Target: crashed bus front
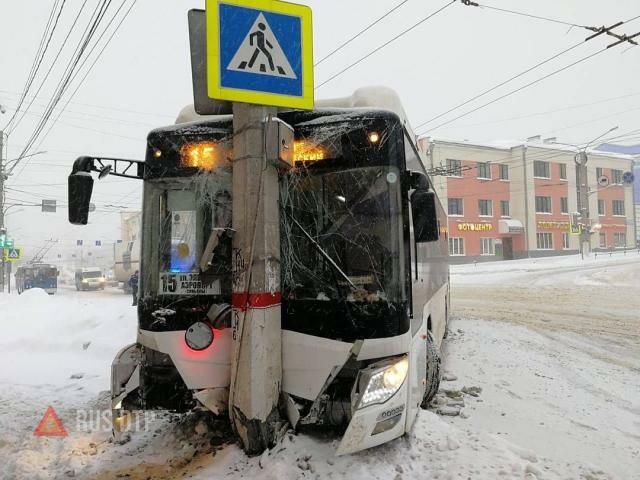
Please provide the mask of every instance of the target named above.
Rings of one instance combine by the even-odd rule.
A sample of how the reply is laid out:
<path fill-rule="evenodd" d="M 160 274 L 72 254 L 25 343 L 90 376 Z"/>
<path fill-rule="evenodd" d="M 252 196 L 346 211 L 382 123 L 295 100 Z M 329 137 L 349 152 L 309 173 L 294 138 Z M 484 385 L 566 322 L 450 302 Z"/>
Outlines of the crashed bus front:
<path fill-rule="evenodd" d="M 334 109 L 279 114 L 280 118 L 295 129 L 294 166 L 280 177 L 281 284 L 282 300 L 282 414 L 296 427 L 307 425 L 343 426 L 345 432 L 337 453 L 344 454 L 380 444 L 408 432 L 421 405 L 429 401 L 437 389 L 439 361 L 437 351 L 446 328 L 448 305 L 448 278 L 446 217 L 430 185 L 414 142 L 397 115 L 385 110 Z M 116 428 L 126 410 L 155 409 L 182 411 L 204 407 L 219 415 L 227 410 L 234 331 L 231 327 L 232 282 L 231 177 L 231 116 L 220 116 L 151 131 L 145 161 L 139 172 L 144 184 L 138 342 L 120 351 L 112 366 L 112 398 Z"/>

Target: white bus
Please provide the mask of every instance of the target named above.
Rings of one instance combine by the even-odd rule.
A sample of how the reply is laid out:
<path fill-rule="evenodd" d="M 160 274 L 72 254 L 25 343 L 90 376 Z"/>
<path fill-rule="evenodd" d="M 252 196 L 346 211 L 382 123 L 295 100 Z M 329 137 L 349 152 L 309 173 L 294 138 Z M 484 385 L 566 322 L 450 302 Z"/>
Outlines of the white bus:
<path fill-rule="evenodd" d="M 449 279 L 446 218 L 415 144 L 400 115 L 386 109 L 328 108 L 308 112 L 290 111 L 278 115 L 295 129 L 295 167 L 280 177 L 281 241 L 282 404 L 295 405 L 296 416 L 282 412 L 296 427 L 307 424 L 340 426 L 344 432 L 337 454 L 345 454 L 381 444 L 409 432 L 419 411 L 436 393 L 439 381 L 439 350 L 448 325 Z M 137 177 L 144 180 L 140 285 L 138 311 L 139 330 L 136 342 L 122 349 L 112 366 L 112 397 L 116 428 L 122 411 L 158 408 L 181 412 L 204 407 L 219 415 L 226 411 L 229 391 L 231 354 L 232 256 L 231 237 L 220 236 L 214 262 L 202 272 L 200 258 L 213 232 L 224 232 L 231 224 L 231 164 L 222 157 L 232 148 L 232 116 L 222 115 L 154 130 L 149 134 L 145 163 L 139 163 Z M 69 185 L 76 201 L 70 198 L 70 221 L 86 224 L 92 180 L 88 172 L 102 170 L 105 160 L 82 157 L 76 161 Z M 185 153 L 204 146 L 211 156 L 194 165 Z"/>

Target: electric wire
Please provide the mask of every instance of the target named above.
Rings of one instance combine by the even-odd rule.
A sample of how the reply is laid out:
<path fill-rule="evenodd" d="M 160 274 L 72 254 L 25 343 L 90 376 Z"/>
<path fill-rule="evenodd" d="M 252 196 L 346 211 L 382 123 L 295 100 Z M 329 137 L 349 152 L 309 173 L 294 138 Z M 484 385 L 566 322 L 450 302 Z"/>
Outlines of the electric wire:
<path fill-rule="evenodd" d="M 94 33 L 98 21 L 101 19 L 106 6 L 110 4 L 111 0 L 105 0 L 97 4 L 91 17 L 65 69 L 51 98 L 48 103 L 44 113 L 28 140 L 19 158 L 27 152 L 36 139 L 40 134 L 51 114 L 51 110 L 57 105 L 61 96 L 64 92 L 63 90 L 72 71 Z M 9 173 L 11 173 L 20 162 L 16 162 Z"/>
<path fill-rule="evenodd" d="M 448 110 L 437 115 L 421 123 L 415 127 L 415 130 L 419 130 L 424 126 L 470 103 L 479 98 L 484 96 L 501 87 L 513 81 L 567 53 L 584 44 L 584 40 L 575 44 L 568 48 L 563 50 L 544 60 L 497 84 L 456 105 Z"/>
<path fill-rule="evenodd" d="M 40 85 L 26 107 L 22 112 L 22 114 L 11 127 L 9 133 L 15 130 L 21 122 L 33 104 L 37 96 L 40 92 L 45 84 L 63 50 L 79 19 L 86 5 L 87 0 L 85 0 L 81 6 L 58 51 L 43 79 L 40 83 Z M 18 111 L 20 107 L 19 105 L 15 110 Z"/>
<path fill-rule="evenodd" d="M 402 31 L 384 43 L 369 52 L 357 60 L 353 62 L 346 67 L 331 76 L 315 87 L 315 91 L 320 88 L 357 65 L 368 58 L 413 30 L 438 14 L 454 4 L 458 0 L 452 0 L 435 11 L 429 14 L 410 27 Z"/>
<path fill-rule="evenodd" d="M 137 2 L 137 0 L 133 0 L 131 4 L 122 17 L 106 41 L 85 73 L 76 86 L 59 112 L 40 141 L 38 148 L 42 145 L 65 110 L 84 82 L 115 36 Z M 113 21 L 124 4 L 127 0 L 123 0 L 122 4 L 99 38 L 94 47 L 96 46 Z M 132 139 L 132 136 L 127 138 Z"/>
<path fill-rule="evenodd" d="M 385 18 L 405 4 L 410 0 L 404 0 L 386 12 L 380 17 L 371 23 L 344 42 L 337 47 L 315 63 L 313 67 L 316 67 L 345 47 L 353 41 L 369 30 Z"/>
<path fill-rule="evenodd" d="M 587 26 L 565 21 L 560 20 L 548 17 L 541 16 L 512 10 L 503 8 L 495 7 L 490 5 L 482 4 L 477 4 L 472 6 L 477 6 L 481 8 L 486 9 L 507 13 L 519 16 L 527 17 L 533 19 L 559 24 L 567 26 L 583 28 L 588 29 Z"/>
<path fill-rule="evenodd" d="M 468 115 L 499 101 L 523 90 L 542 81 L 566 70 L 590 59 L 608 50 L 606 47 L 580 59 L 553 71 L 518 88 L 504 94 L 471 110 L 468 111 L 428 129 L 423 130 L 420 134 L 435 130 L 452 122 Z"/>
<path fill-rule="evenodd" d="M 72 92 L 45 134 L 42 138 L 39 145 L 43 143 L 64 111 L 100 58 L 131 11 L 137 0 L 133 1 L 120 20 L 85 73 Z M 127 0 L 123 0 L 107 25 L 102 32 L 76 71 L 74 67 L 78 65 L 81 56 L 78 56 L 73 68 L 70 71 L 65 83 L 56 100 L 54 107 L 61 99 L 67 88 L 76 77 L 114 21 L 125 4 Z M 28 159 L 22 166 L 21 170 L 17 173 L 16 177 L 20 175 L 29 162 Z M 102 10 L 101 15 L 97 20 L 103 18 L 106 12 L 106 8 Z M 97 30 L 98 23 L 94 22 L 93 33 Z M 45 121 L 39 131 L 38 135 L 43 131 L 46 123 Z M 50 109 L 46 119 L 48 120 L 54 109 Z M 37 137 L 34 137 L 30 143 L 29 147 L 35 143 Z M 84 44 L 82 52 L 87 47 L 88 41 Z M 111 0 L 105 5 L 108 7 Z M 13 171 L 17 164 L 12 167 Z M 25 147 L 25 153 L 28 147 Z"/>
<path fill-rule="evenodd" d="M 36 76 L 41 65 L 53 35 L 57 26 L 58 21 L 66 0 L 64 0 L 62 5 L 56 17 L 55 14 L 60 0 L 55 0 L 46 25 L 35 57 L 21 96 L 18 109 L 22 104 Z M 7 130 L 11 126 L 16 114 L 14 113 L 2 130 Z M 49 28 L 52 24 L 55 15 L 55 22 L 50 31 Z M 47 39 L 48 32 L 49 34 Z"/>

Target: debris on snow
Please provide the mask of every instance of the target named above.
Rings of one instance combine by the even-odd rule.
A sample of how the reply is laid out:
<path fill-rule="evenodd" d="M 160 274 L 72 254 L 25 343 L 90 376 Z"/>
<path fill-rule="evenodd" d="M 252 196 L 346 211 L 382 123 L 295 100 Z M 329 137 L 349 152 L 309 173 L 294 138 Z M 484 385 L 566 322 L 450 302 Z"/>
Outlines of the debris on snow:
<path fill-rule="evenodd" d="M 441 415 L 450 416 L 457 416 L 459 415 L 461 410 L 459 407 L 451 406 L 441 406 L 437 408 L 437 413 Z"/>
<path fill-rule="evenodd" d="M 457 376 L 451 373 L 447 372 L 444 372 L 442 376 L 442 380 L 447 381 L 455 381 L 459 378 Z"/>
<path fill-rule="evenodd" d="M 482 387 L 477 386 L 465 387 L 467 386 L 463 387 L 461 391 L 464 393 L 474 397 L 478 397 L 482 391 Z"/>

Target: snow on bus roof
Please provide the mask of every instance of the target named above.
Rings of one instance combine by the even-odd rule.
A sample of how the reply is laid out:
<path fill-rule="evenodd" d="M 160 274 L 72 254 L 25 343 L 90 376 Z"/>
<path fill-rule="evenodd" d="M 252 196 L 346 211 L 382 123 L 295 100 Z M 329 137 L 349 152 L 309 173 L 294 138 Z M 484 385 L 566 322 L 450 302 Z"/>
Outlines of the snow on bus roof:
<path fill-rule="evenodd" d="M 407 115 L 398 94 L 392 88 L 381 86 L 369 86 L 356 89 L 352 95 L 338 98 L 316 100 L 315 107 L 319 109 L 338 108 L 379 110 L 385 110 L 395 113 L 401 120 L 409 132 L 413 132 L 410 126 Z M 231 113 L 231 103 L 220 101 L 218 105 L 220 115 L 201 115 L 196 112 L 193 103 L 182 108 L 175 121 L 176 124 L 201 121 L 219 117 L 222 115 L 227 115 Z"/>

